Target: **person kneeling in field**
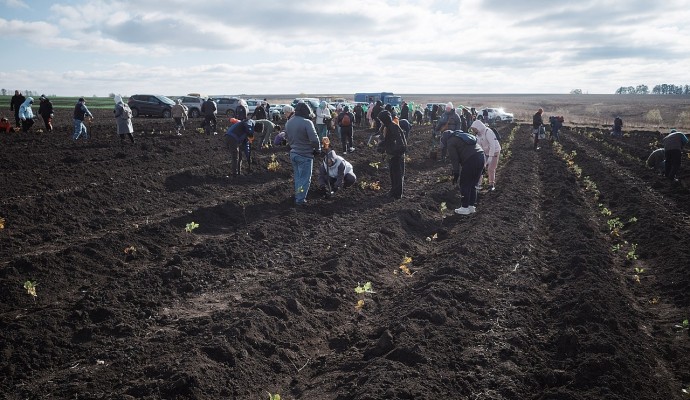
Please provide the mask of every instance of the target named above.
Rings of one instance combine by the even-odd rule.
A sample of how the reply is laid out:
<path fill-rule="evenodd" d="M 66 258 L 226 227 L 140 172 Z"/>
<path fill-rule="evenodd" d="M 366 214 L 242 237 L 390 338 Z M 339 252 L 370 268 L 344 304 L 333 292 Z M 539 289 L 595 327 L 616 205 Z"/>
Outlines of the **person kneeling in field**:
<path fill-rule="evenodd" d="M 319 171 L 319 177 L 318 181 L 319 185 L 326 193 L 325 197 L 329 198 L 334 194 L 341 189 L 352 186 L 356 181 L 356 176 L 350 163 L 342 157 L 336 154 L 335 150 L 330 149 L 326 154 L 321 164 Z"/>
<path fill-rule="evenodd" d="M 241 170 L 242 158 L 241 150 L 246 155 L 248 165 L 247 172 L 251 174 L 251 143 L 254 137 L 255 124 L 253 120 L 247 119 L 247 120 L 236 122 L 229 127 L 224 136 L 224 141 L 227 148 L 230 152 L 231 159 L 232 173 L 234 175 L 239 175 Z"/>
<path fill-rule="evenodd" d="M 654 169 L 659 173 L 663 175 L 665 170 L 665 150 L 662 148 L 658 148 L 652 152 L 646 161 L 646 166 Z"/>

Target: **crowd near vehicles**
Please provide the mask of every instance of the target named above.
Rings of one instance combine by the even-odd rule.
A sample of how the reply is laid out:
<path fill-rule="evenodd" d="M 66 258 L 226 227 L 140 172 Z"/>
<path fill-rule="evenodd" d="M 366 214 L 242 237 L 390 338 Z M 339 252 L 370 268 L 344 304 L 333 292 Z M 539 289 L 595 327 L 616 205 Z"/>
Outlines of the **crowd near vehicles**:
<path fill-rule="evenodd" d="M 357 102 L 375 103 L 375 102 L 380 100 L 384 104 L 388 104 L 399 107 L 402 103 L 402 97 L 395 95 L 391 92 L 380 92 L 376 93 L 370 92 L 372 93 L 355 93 L 354 97 L 354 101 Z"/>
<path fill-rule="evenodd" d="M 156 116 L 166 118 L 171 118 L 171 109 L 175 102 L 169 98 L 162 95 L 140 94 L 129 96 L 128 105 L 132 111 L 132 117 L 145 116 Z"/>

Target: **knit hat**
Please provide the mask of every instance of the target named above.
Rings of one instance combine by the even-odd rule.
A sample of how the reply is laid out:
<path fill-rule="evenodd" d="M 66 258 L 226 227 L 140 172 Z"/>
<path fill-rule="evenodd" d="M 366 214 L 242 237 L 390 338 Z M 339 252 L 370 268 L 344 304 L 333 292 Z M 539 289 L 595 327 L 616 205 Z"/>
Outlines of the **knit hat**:
<path fill-rule="evenodd" d="M 453 108 L 453 104 L 452 102 L 448 102 L 445 107 L 445 110 L 448 111 L 452 110 Z"/>

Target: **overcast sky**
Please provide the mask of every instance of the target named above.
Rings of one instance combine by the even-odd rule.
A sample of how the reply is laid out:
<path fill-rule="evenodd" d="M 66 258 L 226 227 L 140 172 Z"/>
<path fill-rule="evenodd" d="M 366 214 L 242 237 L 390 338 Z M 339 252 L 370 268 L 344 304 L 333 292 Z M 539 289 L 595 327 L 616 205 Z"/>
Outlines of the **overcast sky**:
<path fill-rule="evenodd" d="M 337 1 L 315 0 L 149 0 L 127 1 L 87 0 L 0 0 L 0 87 L 10 90 L 20 89 L 64 96 L 151 93 L 178 95 L 194 92 L 205 94 L 313 94 L 388 91 L 399 93 L 567 93 L 576 88 L 589 93 L 613 93 L 619 86 L 654 85 L 663 83 L 690 84 L 690 24 L 690 0 L 643 1 L 639 0 L 562 1 L 556 0 L 341 0 Z"/>

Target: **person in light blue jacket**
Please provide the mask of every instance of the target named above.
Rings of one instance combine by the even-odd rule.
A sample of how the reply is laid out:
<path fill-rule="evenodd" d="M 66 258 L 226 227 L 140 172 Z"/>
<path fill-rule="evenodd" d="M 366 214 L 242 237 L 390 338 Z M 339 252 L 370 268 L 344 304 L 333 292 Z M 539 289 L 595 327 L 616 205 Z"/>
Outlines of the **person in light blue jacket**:
<path fill-rule="evenodd" d="M 18 113 L 21 123 L 22 132 L 28 132 L 31 127 L 33 126 L 34 122 L 34 115 L 31 106 L 34 101 L 32 97 L 27 97 L 21 105 L 19 109 L 19 113 Z"/>

